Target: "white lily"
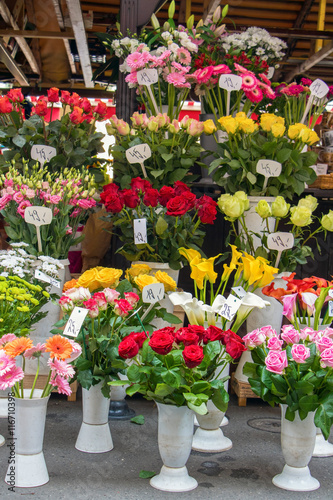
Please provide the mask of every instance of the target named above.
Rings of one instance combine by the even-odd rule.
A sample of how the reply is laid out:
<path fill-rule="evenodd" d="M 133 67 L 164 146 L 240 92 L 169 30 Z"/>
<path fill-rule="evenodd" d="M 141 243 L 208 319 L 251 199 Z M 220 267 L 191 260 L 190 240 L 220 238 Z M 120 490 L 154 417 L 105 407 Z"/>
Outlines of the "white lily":
<path fill-rule="evenodd" d="M 248 291 L 242 299 L 242 303 L 239 308 L 237 312 L 236 319 L 231 329 L 236 333 L 240 327 L 251 313 L 254 307 L 260 308 L 261 309 L 267 306 L 270 306 L 270 302 L 269 302 L 254 294 Z"/>
<path fill-rule="evenodd" d="M 174 292 L 169 294 L 169 298 L 174 305 L 178 305 L 182 307 L 186 314 L 189 322 L 192 325 L 204 325 L 205 317 L 205 312 L 203 308 L 204 304 L 203 301 L 199 301 L 197 298 L 193 297 L 191 293 L 185 292 Z"/>

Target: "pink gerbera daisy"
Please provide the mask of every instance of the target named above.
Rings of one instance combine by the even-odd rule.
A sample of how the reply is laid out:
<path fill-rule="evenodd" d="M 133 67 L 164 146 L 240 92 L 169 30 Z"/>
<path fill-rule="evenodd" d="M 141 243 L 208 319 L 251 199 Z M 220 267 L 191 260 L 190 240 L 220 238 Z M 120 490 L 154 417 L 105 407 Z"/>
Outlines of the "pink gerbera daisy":
<path fill-rule="evenodd" d="M 57 388 L 57 392 L 60 394 L 66 394 L 64 395 L 70 396 L 72 392 L 72 391 L 69 384 L 67 380 L 63 378 L 59 375 L 57 375 L 51 379 L 50 382 L 51 385 Z"/>
<path fill-rule="evenodd" d="M 180 73 L 176 72 L 170 72 L 166 77 L 167 82 L 175 86 L 176 87 L 179 85 L 184 85 L 186 82 L 184 75 Z"/>
<path fill-rule="evenodd" d="M 182 63 L 187 65 L 191 63 L 191 57 L 190 52 L 186 49 L 182 47 L 183 48 L 178 48 L 177 52 L 177 56 L 178 58 Z"/>
<path fill-rule="evenodd" d="M 36 346 L 31 347 L 31 348 L 26 350 L 24 354 L 24 357 L 29 359 L 36 358 L 40 357 L 45 351 L 45 344 L 38 343 Z"/>
<path fill-rule="evenodd" d="M 15 366 L 15 362 L 14 358 L 11 357 L 6 354 L 4 350 L 0 349 L 0 376 L 1 376 L 13 369 Z"/>
<path fill-rule="evenodd" d="M 244 73 L 241 75 L 242 81 L 242 89 L 245 90 L 251 90 L 255 88 L 258 84 L 258 82 L 254 74 L 250 72 L 246 72 L 248 73 Z"/>
<path fill-rule="evenodd" d="M 14 340 L 17 338 L 15 335 L 10 333 L 3 336 L 0 340 L 0 347 L 4 346 L 5 344 Z"/>
<path fill-rule="evenodd" d="M 70 357 L 68 360 L 69 363 L 79 357 L 82 351 L 82 349 L 80 345 L 78 343 L 71 339 L 68 339 L 72 346 L 72 352 Z"/>
<path fill-rule="evenodd" d="M 147 52 L 142 53 L 138 52 L 134 52 L 134 53 L 129 55 L 126 60 L 126 62 L 131 69 L 133 70 L 137 70 L 143 68 L 148 60 L 149 56 Z"/>
<path fill-rule="evenodd" d="M 258 87 L 248 91 L 244 91 L 246 96 L 251 102 L 256 103 L 260 103 L 263 98 L 263 94 L 260 88 Z"/>
<path fill-rule="evenodd" d="M 48 365 L 52 371 L 56 372 L 56 375 L 67 378 L 71 378 L 74 376 L 75 372 L 74 368 L 71 366 L 65 361 L 49 358 L 48 363 Z"/>
<path fill-rule="evenodd" d="M 0 376 L 0 390 L 5 390 L 10 387 L 14 386 L 16 382 L 18 382 L 24 378 L 24 373 L 22 369 L 22 368 L 14 366 L 11 370 Z"/>

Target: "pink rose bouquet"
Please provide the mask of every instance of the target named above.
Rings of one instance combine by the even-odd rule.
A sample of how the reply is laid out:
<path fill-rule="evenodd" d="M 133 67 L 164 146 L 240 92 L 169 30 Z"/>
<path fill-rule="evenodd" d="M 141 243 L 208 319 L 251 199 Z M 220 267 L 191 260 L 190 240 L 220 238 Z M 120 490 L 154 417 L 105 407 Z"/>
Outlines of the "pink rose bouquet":
<path fill-rule="evenodd" d="M 293 421 L 297 412 L 302 420 L 312 411 L 315 412 L 315 424 L 322 430 L 324 437 L 328 438 L 333 421 L 332 405 L 333 401 L 332 385 L 333 375 L 333 329 L 329 327 L 319 331 L 310 327 L 306 327 L 298 330 L 292 325 L 284 325 L 280 334 L 270 328 L 264 327 L 249 333 L 243 337 L 244 344 L 251 352 L 253 362 L 245 364 L 243 372 L 249 377 L 249 382 L 254 393 L 273 406 L 277 404 L 287 404 L 286 419 Z"/>
<path fill-rule="evenodd" d="M 67 258 L 69 248 L 83 240 L 83 235 L 76 239 L 76 232 L 78 227 L 87 217 L 92 208 L 96 206 L 96 202 L 94 198 L 95 190 L 92 175 L 75 169 L 66 170 L 61 174 L 49 173 L 46 167 L 41 168 L 36 164 L 31 170 L 25 162 L 22 173 L 11 166 L 8 172 L 0 177 L 0 212 L 7 223 L 6 230 L 11 242 L 19 242 L 23 241 L 28 244 L 27 250 L 33 255 L 37 255 L 38 251 L 36 231 L 35 226 L 26 223 L 24 219 L 25 209 L 34 206 L 38 206 L 51 208 L 53 216 L 51 223 L 40 227 L 43 254 L 59 259 Z"/>

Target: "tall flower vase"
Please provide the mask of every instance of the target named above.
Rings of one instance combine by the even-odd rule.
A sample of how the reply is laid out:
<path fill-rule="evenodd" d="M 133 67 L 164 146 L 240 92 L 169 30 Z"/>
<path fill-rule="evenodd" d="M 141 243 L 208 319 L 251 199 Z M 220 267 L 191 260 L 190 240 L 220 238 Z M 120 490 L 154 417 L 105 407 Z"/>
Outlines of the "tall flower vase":
<path fill-rule="evenodd" d="M 47 406 L 49 397 L 41 398 L 42 390 L 34 389 L 34 397 L 30 399 L 30 395 L 31 389 L 24 389 L 24 398 L 13 398 L 14 402 L 14 418 L 9 418 L 9 425 L 13 427 L 14 434 L 14 438 L 9 441 L 14 444 L 9 446 L 10 461 L 5 479 L 5 482 L 11 486 L 18 487 L 36 487 L 45 484 L 49 481 L 49 477 L 43 453 L 43 443 Z"/>
<path fill-rule="evenodd" d="M 160 455 L 164 464 L 159 474 L 153 477 L 150 481 L 151 486 L 159 490 L 171 492 L 183 492 L 195 489 L 198 485 L 197 481 L 193 478 L 189 476 L 186 466 L 191 450 L 193 434 L 193 425 L 194 413 L 186 406 L 176 407 L 178 406 L 157 403 L 158 411 L 158 444 Z"/>
<path fill-rule="evenodd" d="M 320 429 L 316 427 L 316 438 L 315 445 L 312 457 L 321 457 L 321 458 L 333 456 L 333 444 L 327 441 L 324 437 Z"/>
<path fill-rule="evenodd" d="M 254 233 L 260 234 L 264 234 L 264 230 L 266 229 L 266 220 L 264 220 L 256 213 L 255 208 L 260 200 L 264 200 L 270 203 L 274 202 L 276 198 L 275 197 L 261 196 L 248 196 L 249 204 L 251 208 L 244 213 L 245 225 L 248 231 Z M 269 227 L 270 232 L 274 231 L 275 220 L 273 217 L 269 217 L 267 220 Z M 257 249 L 261 244 L 261 237 L 253 236 L 254 249 Z M 247 238 L 242 229 L 241 225 L 239 223 L 239 232 L 242 239 L 247 240 Z M 246 241 L 243 242 L 246 243 Z"/>
<path fill-rule="evenodd" d="M 320 485 L 319 481 L 312 477 L 308 468 L 308 464 L 311 459 L 315 445 L 316 433 L 316 428 L 314 422 L 314 412 L 309 412 L 307 417 L 302 421 L 297 412 L 294 421 L 290 421 L 285 418 L 285 414 L 288 406 L 284 404 L 281 407 L 281 438 L 282 452 L 286 463 L 281 474 L 275 476 L 272 481 L 274 485 L 285 490 L 296 491 L 312 491 L 318 489 Z"/>
<path fill-rule="evenodd" d="M 95 386 L 91 386 L 89 390 L 82 388 L 82 395 L 83 420 L 75 446 L 77 450 L 87 453 L 104 453 L 113 450 L 113 443 L 108 422 L 108 414 L 110 403 L 110 398 L 105 398 L 100 390 L 104 382 L 101 382 Z"/>
<path fill-rule="evenodd" d="M 110 403 L 109 416 L 108 414 L 110 420 L 129 420 L 135 416 L 135 411 L 128 406 L 126 399 L 126 388 L 128 385 L 122 386 L 113 386 L 111 390 L 111 399 Z M 120 373 L 118 375 L 120 379 L 126 379 L 128 378 Z"/>

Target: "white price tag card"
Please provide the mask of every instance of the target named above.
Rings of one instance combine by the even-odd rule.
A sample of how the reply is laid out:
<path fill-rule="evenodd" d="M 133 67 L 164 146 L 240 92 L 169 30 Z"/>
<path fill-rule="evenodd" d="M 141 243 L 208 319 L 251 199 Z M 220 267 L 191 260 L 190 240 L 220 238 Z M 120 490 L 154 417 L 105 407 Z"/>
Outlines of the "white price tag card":
<path fill-rule="evenodd" d="M 274 232 L 276 233 L 272 233 L 267 236 L 267 247 L 271 250 L 283 251 L 284 250 L 293 248 L 294 244 L 294 237 L 292 233 L 286 232 Z"/>
<path fill-rule="evenodd" d="M 44 225 L 49 225 L 51 222 L 53 217 L 51 208 L 39 206 L 32 206 L 25 209 L 24 218 L 26 222 L 33 225 L 38 227 Z"/>
<path fill-rule="evenodd" d="M 326 175 L 328 170 L 328 164 L 319 163 L 315 165 L 314 164 L 314 169 L 317 175 Z"/>
<path fill-rule="evenodd" d="M 217 133 L 217 139 L 219 143 L 222 143 L 227 141 L 229 137 L 227 132 L 226 131 L 218 130 Z"/>
<path fill-rule="evenodd" d="M 328 306 L 329 304 L 329 316 L 332 317 L 333 317 L 333 301 L 329 301 Z"/>
<path fill-rule="evenodd" d="M 276 69 L 272 66 L 271 65 L 268 69 L 268 72 L 266 76 L 269 80 L 273 77 L 275 70 Z"/>
<path fill-rule="evenodd" d="M 237 296 L 241 299 L 245 296 L 247 292 L 245 291 L 243 287 L 239 286 L 238 287 L 234 287 L 230 290 L 234 291 L 234 294 L 235 292 Z"/>
<path fill-rule="evenodd" d="M 151 150 L 148 144 L 141 144 L 130 148 L 126 150 L 126 157 L 128 162 L 131 163 L 143 163 L 143 162 L 151 157 Z"/>
<path fill-rule="evenodd" d="M 238 298 L 233 295 L 229 295 L 226 301 L 221 308 L 219 315 L 228 320 L 228 321 L 232 321 L 234 317 L 242 303 L 242 301 Z"/>
<path fill-rule="evenodd" d="M 61 282 L 58 280 L 36 269 L 35 272 L 35 278 L 39 280 L 44 282 L 49 283 L 57 288 L 61 289 Z"/>
<path fill-rule="evenodd" d="M 40 145 L 33 145 L 31 149 L 31 158 L 41 163 L 41 165 L 50 161 L 53 157 L 57 155 L 57 153 L 56 148 L 50 146 Z"/>
<path fill-rule="evenodd" d="M 138 84 L 141 85 L 149 86 L 158 82 L 158 73 L 156 69 L 144 69 L 137 72 L 137 76 Z"/>
<path fill-rule="evenodd" d="M 268 178 L 271 177 L 278 177 L 281 173 L 282 169 L 282 165 L 278 162 L 273 160 L 267 159 L 262 159 L 258 161 L 256 168 L 256 172 L 263 175 Z"/>
<path fill-rule="evenodd" d="M 315 79 L 312 83 L 309 88 L 312 95 L 320 99 L 326 96 L 329 91 L 329 87 L 328 86 L 325 82 L 320 79 Z"/>
<path fill-rule="evenodd" d="M 85 308 L 75 307 L 72 312 L 66 324 L 63 334 L 68 336 L 77 337 L 79 333 L 84 320 L 87 315 L 89 311 L 89 310 Z"/>
<path fill-rule="evenodd" d="M 242 83 L 242 79 L 240 76 L 231 74 L 226 74 L 228 75 L 221 75 L 219 79 L 219 87 L 224 89 L 230 92 L 231 91 L 239 91 L 241 87 Z"/>
<path fill-rule="evenodd" d="M 328 294 L 328 296 L 333 298 L 333 289 L 329 289 Z"/>
<path fill-rule="evenodd" d="M 133 223 L 134 233 L 134 244 L 143 244 L 147 243 L 147 220 L 144 218 L 140 219 L 134 219 Z"/>
<path fill-rule="evenodd" d="M 142 299 L 144 303 L 148 303 L 153 304 L 157 302 L 158 302 L 164 298 L 164 284 L 160 283 L 152 283 L 154 284 L 146 285 L 142 290 Z"/>

